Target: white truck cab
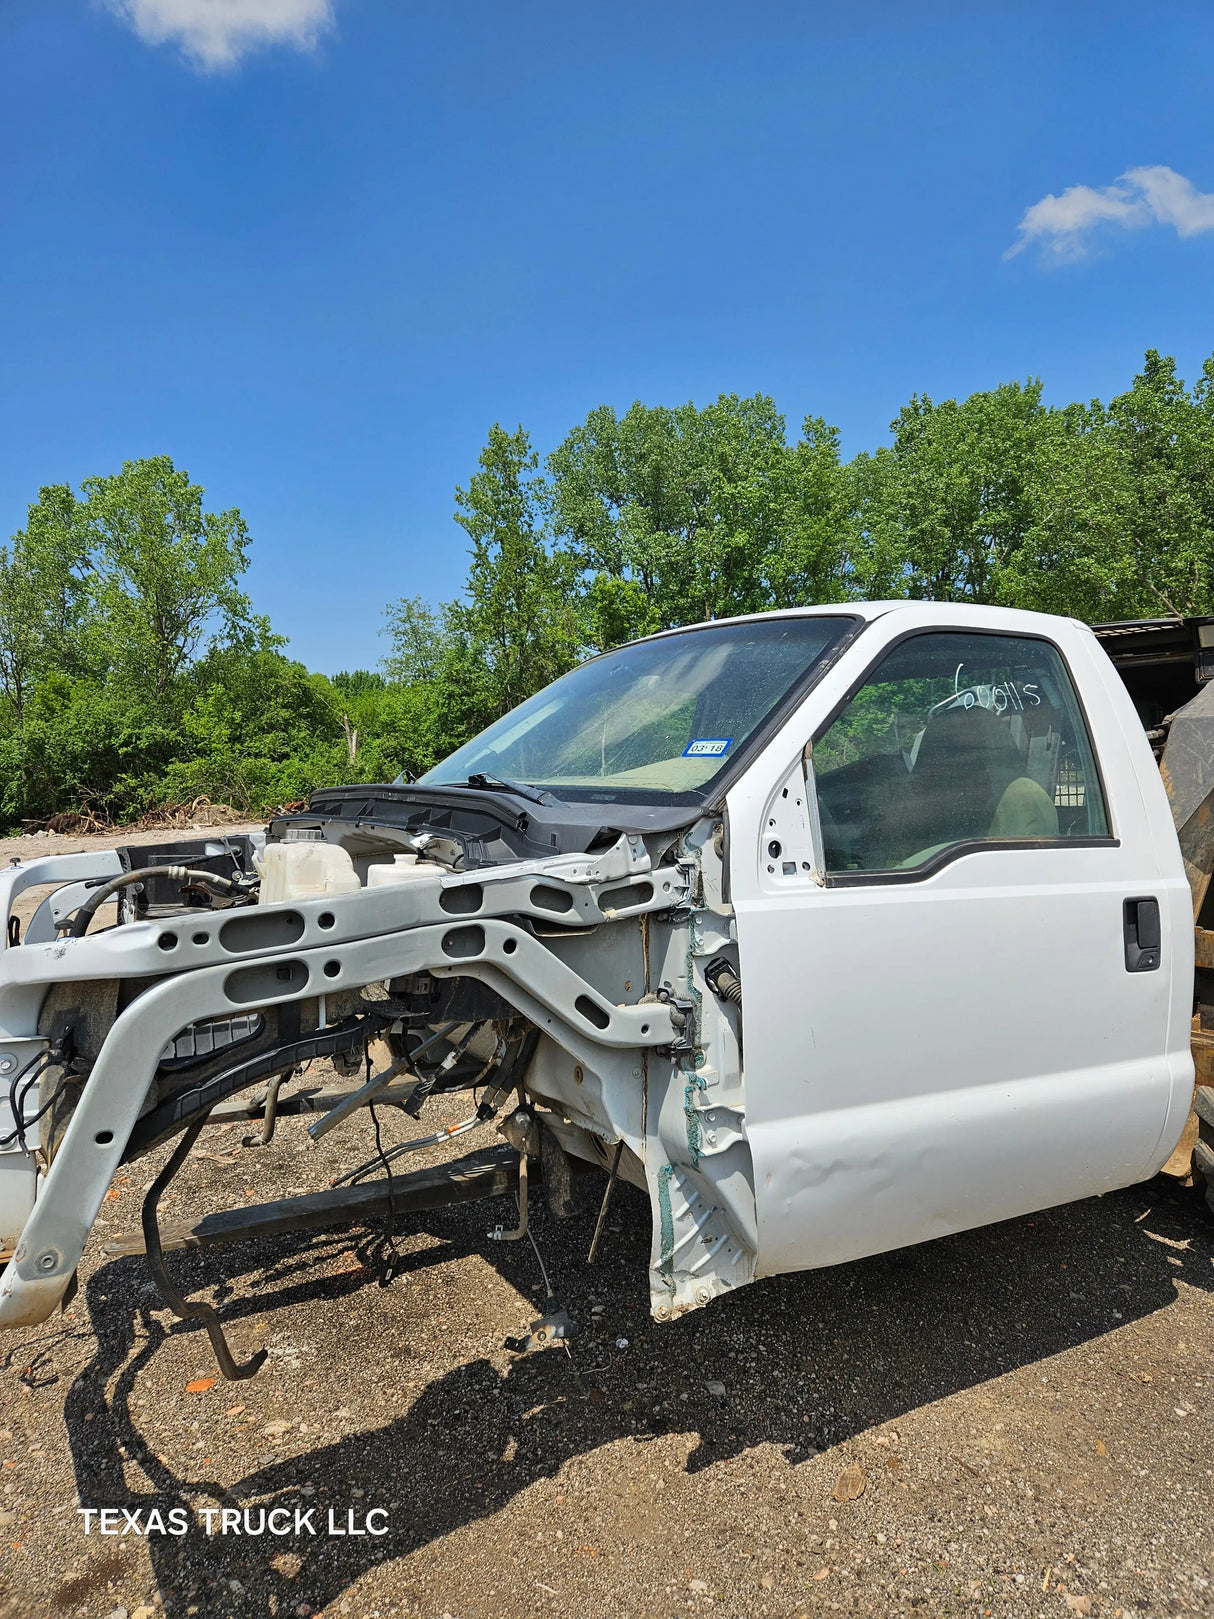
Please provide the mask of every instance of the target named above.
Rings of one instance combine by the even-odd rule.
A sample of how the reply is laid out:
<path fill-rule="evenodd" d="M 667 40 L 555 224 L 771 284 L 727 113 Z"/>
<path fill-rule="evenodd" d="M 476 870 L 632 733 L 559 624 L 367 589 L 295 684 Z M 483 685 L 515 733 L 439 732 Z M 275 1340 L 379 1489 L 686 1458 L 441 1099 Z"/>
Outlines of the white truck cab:
<path fill-rule="evenodd" d="M 898 603 L 863 607 L 864 626 L 727 796 L 731 887 L 745 995 L 747 1102 L 762 1273 L 839 1262 L 1122 1186 L 1152 1176 L 1172 1152 L 1192 1104 L 1193 923 L 1191 897 L 1159 771 L 1123 683 L 1085 624 L 1006 609 Z"/>
<path fill-rule="evenodd" d="M 90 1225 L 118 1165 L 177 1140 L 143 1220 L 155 1234 L 155 1200 L 207 1120 L 310 1117 L 319 1136 L 374 1099 L 418 1117 L 432 1095 L 465 1091 L 480 1099 L 455 1136 L 496 1123 L 501 1143 L 446 1167 L 387 1178 L 384 1153 L 347 1177 L 347 1189 L 207 1218 L 179 1238 L 194 1245 L 351 1223 L 515 1188 L 525 1215 L 530 1161 L 558 1218 L 578 1168 L 605 1174 L 602 1210 L 620 1177 L 646 1190 L 652 1213 L 650 1285 L 653 1315 L 665 1321 L 759 1275 L 842 1262 L 1130 1184 L 1155 1174 L 1175 1148 L 1193 1104 L 1194 896 L 1153 752 L 1120 675 L 1085 624 L 1018 610 L 901 601 L 808 608 L 673 630 L 589 660 L 472 740 L 418 783 L 319 789 L 304 812 L 274 818 L 263 841 L 218 836 L 169 851 L 131 848 L 16 867 L 0 879 L 6 948 L 0 960 L 0 1222 L 14 1249 L 0 1283 L 0 1328 L 43 1319 L 68 1292 Z M 58 882 L 21 937 L 10 916 L 23 887 Z M 303 1066 L 328 1056 L 351 1081 L 344 1088 L 300 1083 Z M 163 1296 L 179 1309 L 157 1237 L 148 1256 Z M 227 1375 L 238 1376 L 213 1311 L 199 1304 Z M 528 1348 L 560 1339 L 559 1311 L 534 1326 Z M 392 1159 L 445 1137 L 424 1131 L 391 1147 Z M 94 926 L 103 900 L 120 905 L 114 926 Z M 367 1077 L 374 1041 L 391 1058 Z"/>

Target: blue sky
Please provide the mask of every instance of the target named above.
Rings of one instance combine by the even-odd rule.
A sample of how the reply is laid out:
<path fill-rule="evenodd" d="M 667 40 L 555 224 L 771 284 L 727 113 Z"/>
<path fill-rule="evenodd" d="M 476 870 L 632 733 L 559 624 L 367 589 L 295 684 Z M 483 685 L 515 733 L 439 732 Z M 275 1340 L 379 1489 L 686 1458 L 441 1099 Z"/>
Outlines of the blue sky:
<path fill-rule="evenodd" d="M 543 452 L 597 404 L 705 402 L 724 391 L 772 393 L 793 431 L 808 411 L 840 425 L 845 453 L 875 446 L 912 391 L 945 397 L 1039 374 L 1052 401 L 1108 395 L 1126 387 L 1148 345 L 1174 353 L 1189 376 L 1214 347 L 1214 13 L 1199 4 L 792 4 L 428 4 L 402 0 L 0 0 L 0 533 L 16 530 L 40 485 L 116 469 L 125 458 L 166 452 L 206 487 L 212 507 L 240 506 L 255 536 L 250 590 L 302 659 L 326 671 L 375 663 L 382 605 L 399 594 L 454 595 L 464 577 L 464 537 L 451 520 L 453 486 L 469 476 L 490 423 L 525 424 Z"/>

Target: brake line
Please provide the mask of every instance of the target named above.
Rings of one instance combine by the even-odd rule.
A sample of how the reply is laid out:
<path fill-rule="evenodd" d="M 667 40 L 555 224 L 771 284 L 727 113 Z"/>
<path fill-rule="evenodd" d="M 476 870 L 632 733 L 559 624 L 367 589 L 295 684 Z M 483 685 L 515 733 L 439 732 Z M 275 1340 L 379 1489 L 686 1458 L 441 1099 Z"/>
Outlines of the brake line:
<path fill-rule="evenodd" d="M 330 1186 L 336 1187 L 357 1182 L 373 1169 L 387 1166 L 390 1162 L 409 1153 L 441 1144 L 466 1134 L 488 1122 L 496 1112 L 496 1105 L 490 1104 L 490 1098 L 497 1093 L 491 1091 L 480 1105 L 477 1113 L 453 1126 L 447 1127 L 427 1137 L 416 1138 L 400 1144 L 369 1160 L 346 1174 L 331 1181 Z M 481 1117 L 481 1109 L 491 1105 L 493 1110 Z M 506 1091 L 513 1087 L 507 1085 Z"/>

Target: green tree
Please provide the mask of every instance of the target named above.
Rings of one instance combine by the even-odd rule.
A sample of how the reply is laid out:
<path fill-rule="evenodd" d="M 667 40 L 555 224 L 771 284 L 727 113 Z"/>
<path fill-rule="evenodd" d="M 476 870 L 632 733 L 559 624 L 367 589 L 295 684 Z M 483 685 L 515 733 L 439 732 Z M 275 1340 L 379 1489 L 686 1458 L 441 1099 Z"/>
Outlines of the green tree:
<path fill-rule="evenodd" d="M 453 715 L 442 687 L 424 682 L 405 686 L 389 686 L 371 703 L 368 692 L 351 715 L 358 725 L 360 741 L 352 777 L 347 766 L 347 779 L 371 782 L 391 781 L 402 773 L 408 781 L 417 778 L 447 755 L 468 736 L 457 715 Z"/>
<path fill-rule="evenodd" d="M 201 649 L 223 643 L 254 649 L 269 644 L 269 623 L 255 615 L 238 581 L 248 566 L 249 533 L 238 509 L 213 514 L 203 510 L 203 491 L 165 455 L 126 463 L 118 474 L 85 479 L 73 519 L 83 533 L 93 575 L 91 591 L 113 668 L 134 688 L 164 698 Z"/>
<path fill-rule="evenodd" d="M 1067 613 L 1093 621 L 1142 616 L 1197 615 L 1214 611 L 1214 359 L 1206 360 L 1199 383 L 1190 391 L 1176 375 L 1175 361 L 1150 350 L 1130 389 L 1104 406 L 1098 401 L 1053 413 L 1050 432 L 1040 447 L 1035 470 L 1035 520 L 1028 549 L 1008 586 L 1008 599 L 1018 605 Z"/>
<path fill-rule="evenodd" d="M 139 814 L 158 798 L 165 798 L 161 775 L 181 751 L 182 739 L 178 727 L 133 705 L 118 691 L 88 679 L 50 673 L 41 680 L 27 703 L 22 725 L 0 742 L 0 817 L 11 826 L 27 820 L 36 823 L 63 812 L 87 812 L 103 822 Z"/>
<path fill-rule="evenodd" d="M 1035 517 L 1034 494 L 1036 459 L 1051 413 L 1041 404 L 1041 383 L 1032 380 L 937 404 L 926 396 L 914 396 L 891 425 L 893 444 L 871 456 L 861 453 L 851 467 L 863 543 L 856 571 L 857 586 L 867 595 L 994 603 L 1006 599 L 1006 581 L 1015 569 Z"/>
<path fill-rule="evenodd" d="M 1175 360 L 1151 349 L 1130 390 L 1112 400 L 1108 413 L 1123 474 L 1123 534 L 1135 578 L 1137 599 L 1169 613 L 1192 615 L 1210 611 L 1214 564 L 1214 359 L 1206 359 L 1200 382 L 1191 393 L 1177 376 Z"/>
<path fill-rule="evenodd" d="M 451 626 L 449 604 L 433 608 L 419 596 L 400 598 L 386 608 L 384 614 L 387 622 L 381 632 L 389 638 L 391 650 L 383 665 L 387 678 L 398 685 L 437 679 L 453 649 L 456 638 Z"/>
<path fill-rule="evenodd" d="M 348 779 L 348 755 L 338 695 L 325 677 L 269 647 L 250 651 L 239 645 L 214 648 L 191 673 L 193 696 L 181 719 L 181 743 L 175 760 L 161 773 L 161 796 L 188 801 L 201 793 L 251 811 L 304 797 L 316 786 Z"/>
<path fill-rule="evenodd" d="M 838 430 L 820 417 L 807 416 L 802 425 L 802 438 L 785 453 L 775 516 L 776 531 L 766 570 L 772 607 L 822 604 L 850 599 L 862 594 L 864 577 L 857 509 L 856 482 L 840 461 Z"/>
<path fill-rule="evenodd" d="M 555 525 L 583 569 L 596 576 L 637 584 L 649 604 L 650 615 L 661 627 L 832 596 L 843 590 L 846 486 L 839 467 L 837 434 L 817 419 L 806 419 L 806 440 L 789 451 L 784 420 L 769 397 L 722 395 L 710 406 L 649 407 L 637 402 L 620 418 L 610 406 L 598 407 L 549 457 Z"/>
<path fill-rule="evenodd" d="M 27 527 L 12 538 L 11 547 L 0 548 L 0 690 L 8 701 L 13 721 L 20 725 L 37 679 L 51 673 L 82 672 L 82 634 L 89 610 L 87 548 L 77 519 L 76 504 L 70 488 L 62 485 L 42 488 L 39 500 L 28 508 Z"/>
<path fill-rule="evenodd" d="M 538 471 L 538 458 L 521 426 L 513 435 L 495 423 L 468 488 L 456 489 L 457 521 L 471 539 L 469 574 L 463 598 L 444 609 L 442 678 L 454 707 L 462 707 L 469 724 L 477 727 L 502 714 L 571 667 L 577 660 L 583 636 L 576 597 L 577 569 L 569 553 L 550 544 L 548 525 L 548 487 Z"/>
<path fill-rule="evenodd" d="M 386 689 L 387 682 L 384 675 L 378 671 L 358 669 L 353 671 L 341 671 L 331 677 L 331 684 L 338 691 L 351 697 L 359 697 L 369 693 L 377 693 Z"/>
<path fill-rule="evenodd" d="M 657 608 L 639 581 L 599 572 L 584 587 L 582 599 L 584 633 L 587 645 L 597 651 L 603 651 L 654 632 L 663 627 Z"/>

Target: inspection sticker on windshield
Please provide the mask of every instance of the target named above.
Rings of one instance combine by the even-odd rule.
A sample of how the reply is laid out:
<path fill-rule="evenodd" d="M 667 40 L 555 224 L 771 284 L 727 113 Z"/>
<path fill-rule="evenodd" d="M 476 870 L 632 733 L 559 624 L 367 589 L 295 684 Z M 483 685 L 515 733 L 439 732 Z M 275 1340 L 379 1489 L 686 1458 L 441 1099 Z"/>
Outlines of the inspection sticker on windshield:
<path fill-rule="evenodd" d="M 692 739 L 683 753 L 683 757 L 719 757 L 724 755 L 734 740 L 730 738 L 706 738 Z"/>

